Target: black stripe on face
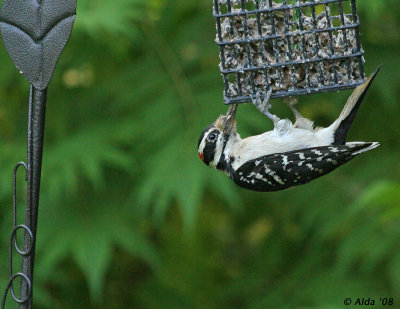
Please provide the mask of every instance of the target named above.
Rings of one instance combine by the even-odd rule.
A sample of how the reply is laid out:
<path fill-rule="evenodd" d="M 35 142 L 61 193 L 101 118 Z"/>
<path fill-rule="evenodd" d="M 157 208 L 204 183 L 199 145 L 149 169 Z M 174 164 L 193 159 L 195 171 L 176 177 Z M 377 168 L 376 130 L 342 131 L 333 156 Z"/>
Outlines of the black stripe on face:
<path fill-rule="evenodd" d="M 224 134 L 223 137 L 224 137 L 223 144 L 222 153 L 219 160 L 217 165 L 216 168 L 220 170 L 227 171 L 228 169 L 228 163 L 226 160 L 225 154 L 224 153 L 229 137 L 227 134 Z M 230 163 L 232 163 L 231 161 Z"/>
<path fill-rule="evenodd" d="M 213 126 L 208 126 L 202 133 L 199 140 L 198 146 L 198 150 L 203 156 L 203 162 L 208 165 L 213 161 L 214 161 L 214 158 L 216 150 L 217 142 L 221 133 L 220 131 Z M 202 145 L 204 145 L 204 146 L 201 150 Z"/>
<path fill-rule="evenodd" d="M 214 125 L 211 125 L 209 126 L 202 131 L 204 132 L 202 132 L 198 141 L 198 147 L 199 149 L 200 144 L 203 139 L 205 135 Z"/>

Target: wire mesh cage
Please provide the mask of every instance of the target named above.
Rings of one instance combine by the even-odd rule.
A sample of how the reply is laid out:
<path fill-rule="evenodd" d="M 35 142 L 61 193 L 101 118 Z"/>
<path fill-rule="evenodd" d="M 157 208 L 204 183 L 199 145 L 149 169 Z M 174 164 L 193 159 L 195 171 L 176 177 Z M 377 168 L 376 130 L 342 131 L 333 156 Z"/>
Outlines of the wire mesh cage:
<path fill-rule="evenodd" d="M 257 93 L 263 98 L 271 89 L 273 98 L 293 96 L 353 88 L 365 81 L 363 52 L 359 35 L 359 21 L 356 9 L 356 0 L 214 0 L 214 15 L 216 19 L 217 34 L 216 41 L 220 49 L 220 68 L 224 84 L 224 100 L 226 104 L 234 103 L 249 102 L 252 95 Z"/>

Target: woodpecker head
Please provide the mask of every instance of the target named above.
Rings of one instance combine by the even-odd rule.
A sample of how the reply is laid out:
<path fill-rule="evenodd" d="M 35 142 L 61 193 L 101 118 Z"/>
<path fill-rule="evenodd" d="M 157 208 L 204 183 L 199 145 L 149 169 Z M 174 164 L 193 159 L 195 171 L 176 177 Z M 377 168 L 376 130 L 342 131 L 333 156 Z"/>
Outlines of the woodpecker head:
<path fill-rule="evenodd" d="M 198 153 L 201 160 L 206 164 L 215 168 L 221 168 L 218 166 L 221 161 L 222 156 L 226 145 L 232 135 L 236 133 L 236 124 L 235 117 L 237 108 L 237 104 L 232 104 L 226 114 L 219 116 L 215 122 L 204 130 L 201 135 L 198 142 Z"/>

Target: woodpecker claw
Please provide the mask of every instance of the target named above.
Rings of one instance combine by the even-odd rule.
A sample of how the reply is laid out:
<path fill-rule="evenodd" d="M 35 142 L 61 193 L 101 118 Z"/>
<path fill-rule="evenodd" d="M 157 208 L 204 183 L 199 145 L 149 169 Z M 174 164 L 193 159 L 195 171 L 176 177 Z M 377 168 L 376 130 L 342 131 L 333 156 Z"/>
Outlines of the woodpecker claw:
<path fill-rule="evenodd" d="M 284 101 L 292 111 L 296 118 L 296 120 L 300 118 L 304 118 L 297 110 L 295 107 L 295 106 L 298 102 L 298 98 L 296 97 L 287 97 L 289 98 L 285 98 Z"/>
<path fill-rule="evenodd" d="M 272 106 L 270 102 L 271 95 L 272 93 L 272 89 L 270 88 L 267 93 L 266 96 L 262 102 L 261 99 L 259 91 L 257 91 L 256 95 L 251 95 L 251 99 L 253 104 L 254 105 L 265 115 L 275 123 L 281 119 L 277 116 L 270 113 L 269 110 Z"/>

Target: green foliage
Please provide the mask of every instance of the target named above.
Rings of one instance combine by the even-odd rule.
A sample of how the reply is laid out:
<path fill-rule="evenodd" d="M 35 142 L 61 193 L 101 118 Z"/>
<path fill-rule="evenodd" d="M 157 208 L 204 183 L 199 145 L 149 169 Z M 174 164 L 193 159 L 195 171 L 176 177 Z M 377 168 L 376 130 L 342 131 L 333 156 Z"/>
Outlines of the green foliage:
<path fill-rule="evenodd" d="M 396 7 L 397 0 L 359 1 L 363 47 L 366 51 L 366 71 L 371 72 L 381 63 L 385 64 L 370 92 L 351 130 L 349 139 L 380 141 L 381 147 L 326 176 L 307 185 L 281 192 L 261 194 L 239 189 L 223 174 L 207 168 L 197 157 L 197 140 L 202 129 L 227 109 L 222 105 L 222 80 L 219 74 L 212 1 L 156 0 L 81 0 L 78 4 L 78 15 L 71 39 L 61 57 L 49 89 L 35 276 L 35 301 L 38 308 L 342 308 L 345 297 L 393 297 L 397 303 L 400 299 L 400 201 L 398 100 L 400 94 L 399 28 L 400 12 L 387 6 Z M 0 53 L 0 244 L 0 288 L 6 285 L 8 244 L 11 228 L 11 175 L 14 164 L 25 157 L 28 84 L 17 73 L 3 47 Z M 338 115 L 349 92 L 301 97 L 299 110 L 322 126 L 327 125 Z M 251 105 L 242 105 L 238 113 L 238 124 L 241 135 L 257 134 L 271 128 L 271 124 Z M 18 182 L 19 218 L 23 220 L 23 172 Z M 277 100 L 272 111 L 290 118 L 288 109 Z"/>

